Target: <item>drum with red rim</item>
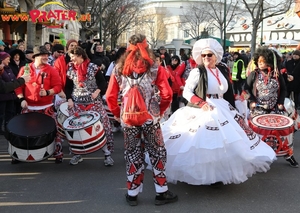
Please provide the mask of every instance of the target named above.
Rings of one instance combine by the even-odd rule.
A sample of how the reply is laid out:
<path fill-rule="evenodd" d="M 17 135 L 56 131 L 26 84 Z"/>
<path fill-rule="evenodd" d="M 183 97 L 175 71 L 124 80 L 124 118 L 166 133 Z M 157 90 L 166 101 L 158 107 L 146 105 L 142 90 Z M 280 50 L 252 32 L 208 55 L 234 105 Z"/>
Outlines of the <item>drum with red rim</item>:
<path fill-rule="evenodd" d="M 265 114 L 256 116 L 249 122 L 249 126 L 253 129 L 254 132 L 260 135 L 261 139 L 265 142 L 270 146 L 271 146 L 278 156 L 292 155 L 293 150 L 289 147 L 292 145 L 293 141 L 294 125 L 294 121 L 290 118 L 286 116 L 277 114 Z"/>
<path fill-rule="evenodd" d="M 54 153 L 55 149 L 54 141 L 56 136 L 56 124 L 55 120 L 51 117 L 47 115 L 41 113 L 33 112 L 22 114 L 16 116 L 9 121 L 7 125 L 5 136 L 9 143 L 8 147 L 8 151 L 11 157 L 17 160 L 27 162 L 35 162 L 43 160 L 48 158 Z"/>
<path fill-rule="evenodd" d="M 103 147 L 106 143 L 106 138 L 105 131 L 101 122 L 100 121 L 100 113 L 93 111 L 87 111 L 85 112 L 81 112 L 69 117 L 64 121 L 63 125 L 64 131 L 65 129 L 65 134 L 69 142 L 71 152 L 74 154 L 88 154 L 98 150 Z"/>
<path fill-rule="evenodd" d="M 58 133 L 62 138 L 66 138 L 66 136 L 63 128 L 63 124 L 65 120 L 69 117 L 68 107 L 68 103 L 66 102 L 64 103 L 63 103 L 59 106 L 57 114 L 57 129 Z"/>

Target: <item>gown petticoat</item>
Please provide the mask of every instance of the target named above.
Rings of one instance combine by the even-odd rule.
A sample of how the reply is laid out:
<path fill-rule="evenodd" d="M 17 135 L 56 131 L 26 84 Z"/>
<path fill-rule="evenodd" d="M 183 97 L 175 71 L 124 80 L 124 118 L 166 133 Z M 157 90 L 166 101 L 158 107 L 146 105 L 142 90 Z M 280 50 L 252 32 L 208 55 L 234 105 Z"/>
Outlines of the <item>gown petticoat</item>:
<path fill-rule="evenodd" d="M 206 102 L 215 107 L 212 111 L 208 111 L 204 112 L 202 109 L 188 106 L 179 109 L 166 121 L 161 124 L 167 154 L 166 173 L 168 182 L 175 183 L 178 181 L 194 185 L 208 185 L 217 182 L 222 182 L 225 184 L 233 183 L 238 184 L 243 182 L 257 172 L 265 172 L 270 169 L 270 164 L 276 159 L 276 155 L 272 148 L 262 141 L 257 134 L 253 132 L 245 122 L 244 117 L 228 102 L 222 98 L 216 99 L 207 97 Z M 208 87 L 207 94 L 220 94 L 227 90 L 228 85 L 223 75 L 221 78 L 222 85 L 221 89 L 212 75 L 208 72 Z M 195 84 L 196 80 L 192 80 L 195 82 L 189 82 L 190 77 L 194 79 L 199 79 L 193 69 L 194 76 L 190 76 L 186 83 Z"/>

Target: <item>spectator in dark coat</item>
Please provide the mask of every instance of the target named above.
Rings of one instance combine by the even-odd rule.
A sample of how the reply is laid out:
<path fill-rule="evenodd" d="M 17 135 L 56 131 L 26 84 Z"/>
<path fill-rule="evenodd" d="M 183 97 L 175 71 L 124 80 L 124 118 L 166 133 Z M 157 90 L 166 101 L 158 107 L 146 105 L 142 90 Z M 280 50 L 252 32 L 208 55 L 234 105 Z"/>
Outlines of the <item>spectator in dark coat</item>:
<path fill-rule="evenodd" d="M 299 105 L 300 83 L 300 50 L 295 50 L 292 55 L 292 59 L 288 61 L 285 63 L 285 67 L 287 71 L 287 75 L 284 75 L 287 86 L 287 97 L 290 97 L 292 91 L 294 93 L 294 97 L 295 107 L 297 109 Z"/>
<path fill-rule="evenodd" d="M 4 134 L 4 128 L 6 124 L 11 118 L 15 116 L 16 112 L 15 107 L 15 102 L 17 99 L 17 97 L 13 90 L 12 92 L 7 93 L 3 94 L 0 94 L 0 134 Z M 10 67 L 8 66 L 10 61 L 10 56 L 9 54 L 5 52 L 1 52 L 0 55 L 0 59 L 2 62 L 2 70 L 1 74 L 0 79 L 5 82 L 11 82 L 15 80 L 16 80 L 16 76 L 13 73 Z"/>
<path fill-rule="evenodd" d="M 244 66 L 247 67 L 249 63 L 249 61 L 248 57 L 245 52 L 244 50 L 241 50 L 240 56 L 244 62 Z"/>
<path fill-rule="evenodd" d="M 104 75 L 104 77 L 110 64 L 110 60 L 104 53 L 103 46 L 101 44 L 93 43 L 93 44 L 90 50 L 91 54 L 92 54 L 91 58 L 91 62 L 98 65 L 98 66 Z M 96 46 L 95 50 L 94 51 L 94 46 Z"/>
<path fill-rule="evenodd" d="M 162 45 L 159 49 L 159 53 L 162 55 L 164 55 L 164 59 L 162 56 L 163 61 L 163 65 L 171 65 L 171 59 L 170 55 L 166 52 L 166 48 L 163 46 Z"/>
<path fill-rule="evenodd" d="M 33 57 L 32 59 L 33 53 L 33 47 L 32 46 L 28 46 L 26 50 L 25 51 L 25 59 L 26 63 L 30 63 L 33 62 Z"/>
<path fill-rule="evenodd" d="M 18 49 L 13 49 L 15 50 L 10 51 L 11 60 L 10 61 L 9 66 L 12 70 L 15 76 L 17 76 L 21 67 L 25 66 L 26 62 L 25 58 L 25 54 L 23 53 L 24 52 Z"/>

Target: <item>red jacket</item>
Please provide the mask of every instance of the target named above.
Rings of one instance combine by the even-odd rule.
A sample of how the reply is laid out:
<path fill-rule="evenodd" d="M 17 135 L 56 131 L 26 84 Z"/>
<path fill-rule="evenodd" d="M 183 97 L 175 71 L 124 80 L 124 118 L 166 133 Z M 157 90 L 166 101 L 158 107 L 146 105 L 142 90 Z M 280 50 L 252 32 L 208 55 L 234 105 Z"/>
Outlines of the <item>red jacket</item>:
<path fill-rule="evenodd" d="M 63 55 L 59 57 L 55 60 L 54 65 L 54 67 L 58 72 L 61 79 L 62 86 L 63 90 L 65 88 L 66 80 L 67 64 L 66 65 L 65 55 Z"/>
<path fill-rule="evenodd" d="M 185 70 L 185 65 L 186 64 L 182 63 L 178 65 L 174 71 L 169 64 L 167 67 L 168 69 L 175 80 L 172 83 L 172 89 L 173 93 L 181 93 L 182 91 L 180 89 L 181 86 L 184 86 L 182 82 L 181 77 L 183 73 Z"/>
<path fill-rule="evenodd" d="M 45 90 L 48 90 L 53 89 L 55 93 L 59 93 L 62 89 L 61 80 L 57 70 L 56 70 L 48 64 L 43 66 L 38 74 L 36 74 L 34 67 L 33 69 L 34 63 L 29 63 L 31 80 L 24 85 L 23 85 L 15 90 L 16 95 L 18 95 L 23 94 L 23 95 L 29 106 L 42 106 L 47 105 L 53 103 L 53 95 L 40 97 L 39 93 L 41 88 L 42 81 L 42 78 L 41 73 L 46 73 L 44 80 L 44 84 L 43 85 Z M 18 76 L 19 77 L 23 75 L 24 73 L 24 65 L 20 70 Z"/>

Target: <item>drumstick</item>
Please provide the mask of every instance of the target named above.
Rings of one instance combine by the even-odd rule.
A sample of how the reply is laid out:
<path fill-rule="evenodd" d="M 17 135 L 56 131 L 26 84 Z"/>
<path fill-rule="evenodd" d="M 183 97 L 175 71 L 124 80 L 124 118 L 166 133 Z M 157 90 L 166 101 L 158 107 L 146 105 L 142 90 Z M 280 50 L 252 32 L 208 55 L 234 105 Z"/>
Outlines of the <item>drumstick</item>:
<path fill-rule="evenodd" d="M 41 89 L 45 88 L 44 87 L 44 81 L 45 73 L 43 71 L 41 74 L 42 79 L 41 84 Z"/>
<path fill-rule="evenodd" d="M 268 105 L 267 104 L 263 105 L 258 104 L 255 106 L 260 107 L 266 109 L 268 109 Z"/>

